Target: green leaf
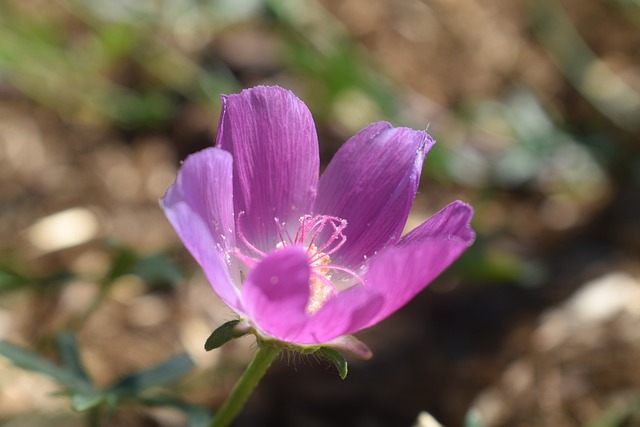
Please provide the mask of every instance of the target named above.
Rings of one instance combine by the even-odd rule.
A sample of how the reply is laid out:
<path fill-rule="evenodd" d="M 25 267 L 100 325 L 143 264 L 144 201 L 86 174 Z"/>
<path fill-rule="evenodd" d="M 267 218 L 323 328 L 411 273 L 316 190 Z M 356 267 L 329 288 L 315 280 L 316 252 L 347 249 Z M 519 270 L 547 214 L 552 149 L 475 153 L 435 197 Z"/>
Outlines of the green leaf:
<path fill-rule="evenodd" d="M 110 269 L 103 279 L 104 283 L 110 283 L 122 276 L 128 274 L 133 274 L 138 276 L 146 283 L 152 285 L 161 285 L 174 284 L 180 282 L 183 276 L 179 268 L 175 262 L 171 261 L 165 253 L 161 252 L 148 255 L 140 254 L 132 248 L 109 241 L 104 244 L 113 251 L 113 256 Z"/>
<path fill-rule="evenodd" d="M 338 351 L 332 348 L 328 347 L 321 347 L 314 353 L 328 360 L 334 364 L 341 378 L 341 379 L 345 379 L 347 375 L 348 371 L 348 367 L 347 362 L 343 355 Z"/>
<path fill-rule="evenodd" d="M 136 396 L 148 388 L 163 386 L 173 382 L 180 378 L 193 368 L 194 364 L 190 357 L 186 353 L 178 356 L 171 358 L 149 369 L 143 370 L 131 375 L 124 377 L 105 391 L 113 394 L 119 397 L 131 397 Z"/>
<path fill-rule="evenodd" d="M 627 401 L 619 402 L 614 403 L 597 417 L 584 425 L 586 427 L 619 427 L 640 425 L 638 422 L 640 422 L 640 395 L 636 395 L 635 397 Z"/>
<path fill-rule="evenodd" d="M 247 334 L 247 331 L 238 331 L 235 327 L 241 320 L 234 320 L 225 323 L 216 329 L 208 338 L 205 343 L 204 347 L 207 352 L 220 347 L 233 339 L 241 337 Z"/>
<path fill-rule="evenodd" d="M 64 331 L 56 335 L 55 339 L 63 367 L 77 377 L 85 382 L 89 388 L 93 388 L 93 383 L 88 375 L 80 358 L 76 339 L 73 333 L 68 331 Z"/>
<path fill-rule="evenodd" d="M 12 269 L 6 267 L 0 266 L 0 292 L 10 291 L 24 286 L 29 284 L 30 280 Z"/>
<path fill-rule="evenodd" d="M 161 285 L 179 283 L 182 279 L 181 271 L 175 263 L 168 259 L 166 255 L 162 253 L 157 253 L 139 259 L 133 268 L 133 272 L 149 284 L 156 284 Z"/>
<path fill-rule="evenodd" d="M 110 267 L 103 280 L 105 283 L 109 283 L 123 275 L 130 273 L 135 265 L 137 258 L 136 253 L 132 250 L 126 247 L 118 245 L 118 244 L 108 240 L 105 244 L 108 248 L 113 250 L 114 252 Z"/>
<path fill-rule="evenodd" d="M 46 359 L 35 353 L 9 343 L 4 340 L 0 342 L 0 354 L 7 358 L 18 367 L 34 372 L 40 373 L 49 377 L 56 381 L 56 382 L 73 390 L 86 390 L 87 384 L 82 378 L 79 378 L 71 372 L 65 369 L 55 365 Z"/>
<path fill-rule="evenodd" d="M 105 395 L 98 393 L 91 393 L 87 394 L 77 393 L 72 395 L 72 406 L 73 410 L 81 412 L 88 410 L 97 406 L 101 404 L 105 399 Z"/>

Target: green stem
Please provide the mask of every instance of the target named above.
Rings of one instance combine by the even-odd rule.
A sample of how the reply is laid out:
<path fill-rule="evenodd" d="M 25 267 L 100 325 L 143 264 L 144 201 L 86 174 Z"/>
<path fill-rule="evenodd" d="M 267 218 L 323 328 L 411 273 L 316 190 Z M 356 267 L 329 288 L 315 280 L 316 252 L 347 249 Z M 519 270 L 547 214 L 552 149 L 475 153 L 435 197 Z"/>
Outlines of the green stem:
<path fill-rule="evenodd" d="M 262 345 L 256 356 L 249 365 L 247 369 L 233 389 L 231 393 L 208 427 L 226 427 L 233 421 L 242 409 L 251 393 L 257 385 L 271 364 L 280 352 L 282 347 L 266 344 Z"/>
<path fill-rule="evenodd" d="M 100 419 L 101 409 L 100 404 L 99 406 L 92 408 L 87 412 L 86 421 L 86 426 L 89 427 L 99 427 L 100 423 L 99 421 Z"/>

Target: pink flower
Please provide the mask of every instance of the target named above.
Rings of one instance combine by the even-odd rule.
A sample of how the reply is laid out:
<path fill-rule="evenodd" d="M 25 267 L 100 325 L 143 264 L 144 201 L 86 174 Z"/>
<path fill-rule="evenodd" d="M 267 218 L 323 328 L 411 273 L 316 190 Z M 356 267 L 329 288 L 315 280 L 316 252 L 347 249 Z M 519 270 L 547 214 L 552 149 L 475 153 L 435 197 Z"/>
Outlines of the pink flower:
<path fill-rule="evenodd" d="M 176 180 L 161 201 L 162 208 L 187 248 L 202 267 L 215 292 L 258 336 L 304 346 L 327 344 L 345 345 L 365 357 L 369 351 L 348 335 L 376 324 L 402 307 L 463 253 L 472 243 L 475 236 L 469 225 L 473 213 L 471 207 L 459 201 L 453 202 L 408 234 L 400 237 L 416 193 L 424 158 L 435 142 L 426 132 L 394 127 L 384 121 L 370 125 L 348 140 L 337 153 L 320 179 L 317 136 L 311 114 L 303 102 L 290 92 L 278 87 L 254 87 L 236 95 L 222 96 L 223 109 L 219 123 L 216 146 L 192 155 L 185 160 Z"/>

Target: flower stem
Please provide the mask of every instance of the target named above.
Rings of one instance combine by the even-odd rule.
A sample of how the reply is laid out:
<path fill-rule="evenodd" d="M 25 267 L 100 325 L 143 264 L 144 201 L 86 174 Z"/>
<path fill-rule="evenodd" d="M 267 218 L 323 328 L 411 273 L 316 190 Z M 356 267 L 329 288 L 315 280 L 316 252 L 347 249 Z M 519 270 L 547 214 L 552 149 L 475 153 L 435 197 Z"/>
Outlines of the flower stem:
<path fill-rule="evenodd" d="M 226 427 L 234 420 L 244 406 L 249 396 L 274 360 L 281 351 L 281 347 L 266 343 L 261 346 L 259 351 L 254 359 L 253 359 L 225 402 L 219 410 L 208 427 Z"/>

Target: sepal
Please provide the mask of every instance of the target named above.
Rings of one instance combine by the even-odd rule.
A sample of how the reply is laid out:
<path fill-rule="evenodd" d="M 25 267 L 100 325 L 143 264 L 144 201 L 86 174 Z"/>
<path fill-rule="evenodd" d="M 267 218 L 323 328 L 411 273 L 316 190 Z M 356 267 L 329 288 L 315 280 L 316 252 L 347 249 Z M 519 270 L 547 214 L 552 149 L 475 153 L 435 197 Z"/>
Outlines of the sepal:
<path fill-rule="evenodd" d="M 240 320 L 233 320 L 223 324 L 214 331 L 207 339 L 204 345 L 204 350 L 209 351 L 218 348 L 230 341 L 234 339 L 239 338 L 251 332 L 245 328 L 244 330 L 239 327 Z"/>
<path fill-rule="evenodd" d="M 337 350 L 333 348 L 329 347 L 321 347 L 312 354 L 320 356 L 329 361 L 333 363 L 337 370 L 340 376 L 343 381 L 346 377 L 348 372 L 348 365 L 346 360 L 342 354 Z"/>

